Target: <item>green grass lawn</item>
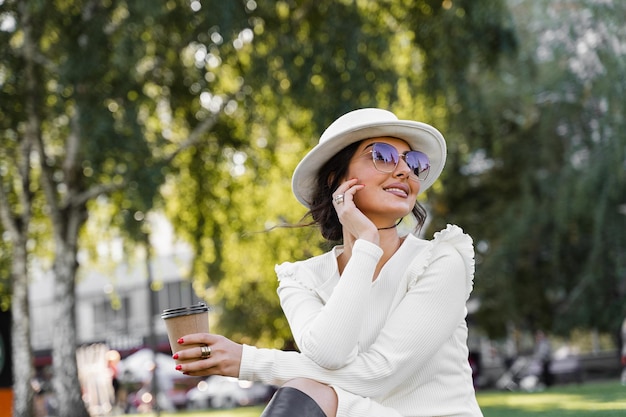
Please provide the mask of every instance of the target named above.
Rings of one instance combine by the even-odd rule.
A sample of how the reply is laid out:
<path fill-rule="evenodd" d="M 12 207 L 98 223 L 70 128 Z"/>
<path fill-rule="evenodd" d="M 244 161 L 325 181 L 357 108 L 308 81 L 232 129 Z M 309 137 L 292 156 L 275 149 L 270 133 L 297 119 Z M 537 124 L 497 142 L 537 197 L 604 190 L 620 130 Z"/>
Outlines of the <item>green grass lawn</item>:
<path fill-rule="evenodd" d="M 525 417 L 530 416 L 557 417 L 626 417 L 626 388 L 617 381 L 611 382 L 592 382 L 579 385 L 570 385 L 553 387 L 542 392 L 532 393 L 478 392 L 478 400 L 485 417 Z"/>
<path fill-rule="evenodd" d="M 618 380 L 608 382 L 591 382 L 580 385 L 569 385 L 553 387 L 542 392 L 532 393 L 484 391 L 478 393 L 478 401 L 483 411 L 485 417 L 533 417 L 537 416 L 548 417 L 626 417 L 626 387 L 620 385 Z M 232 410 L 182 411 L 176 414 L 166 413 L 161 413 L 161 417 L 173 417 L 177 416 L 194 417 L 259 417 L 264 407 L 244 407 Z M 150 417 L 150 413 L 142 416 Z"/>

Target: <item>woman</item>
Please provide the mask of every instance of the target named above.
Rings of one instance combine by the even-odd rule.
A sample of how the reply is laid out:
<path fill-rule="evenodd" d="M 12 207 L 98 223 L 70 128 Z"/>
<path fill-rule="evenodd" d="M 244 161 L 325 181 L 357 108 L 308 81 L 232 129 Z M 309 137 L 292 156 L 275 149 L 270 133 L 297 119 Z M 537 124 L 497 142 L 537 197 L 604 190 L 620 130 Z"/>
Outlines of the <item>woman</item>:
<path fill-rule="evenodd" d="M 236 344 L 222 336 L 211 334 L 194 334 L 181 338 L 180 344 L 203 343 L 209 347 L 181 350 L 175 358 L 199 360 L 176 366 L 187 375 L 227 375 L 281 386 L 261 416 L 267 417 L 292 416 L 316 417 L 355 416 L 379 417 L 422 416 L 483 416 L 476 402 L 468 356 L 465 302 L 471 293 L 474 267 L 472 240 L 457 227 L 450 225 L 430 241 L 419 239 L 414 234 L 400 235 L 396 227 L 405 216 L 413 213 L 420 227 L 425 221 L 425 211 L 416 201 L 417 196 L 433 184 L 443 169 L 446 153 L 445 139 L 435 128 L 422 123 L 398 119 L 393 113 L 380 109 L 359 109 L 344 115 L 331 124 L 321 137 L 318 145 L 305 156 L 294 172 L 292 186 L 296 198 L 305 206 L 327 240 L 344 242 L 328 253 L 303 261 L 279 265 L 276 269 L 279 280 L 278 294 L 300 352 L 288 352 Z"/>

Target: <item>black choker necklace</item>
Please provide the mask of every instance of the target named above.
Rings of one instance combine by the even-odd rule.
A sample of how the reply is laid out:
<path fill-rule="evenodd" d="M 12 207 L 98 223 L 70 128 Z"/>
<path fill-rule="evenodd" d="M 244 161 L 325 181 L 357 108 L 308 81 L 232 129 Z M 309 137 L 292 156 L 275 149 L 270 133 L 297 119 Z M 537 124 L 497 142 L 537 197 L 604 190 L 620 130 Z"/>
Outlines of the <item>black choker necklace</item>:
<path fill-rule="evenodd" d="M 393 225 L 388 227 L 378 228 L 376 229 L 379 230 L 387 230 L 395 228 L 402 222 L 402 218 L 400 218 L 397 223 Z"/>

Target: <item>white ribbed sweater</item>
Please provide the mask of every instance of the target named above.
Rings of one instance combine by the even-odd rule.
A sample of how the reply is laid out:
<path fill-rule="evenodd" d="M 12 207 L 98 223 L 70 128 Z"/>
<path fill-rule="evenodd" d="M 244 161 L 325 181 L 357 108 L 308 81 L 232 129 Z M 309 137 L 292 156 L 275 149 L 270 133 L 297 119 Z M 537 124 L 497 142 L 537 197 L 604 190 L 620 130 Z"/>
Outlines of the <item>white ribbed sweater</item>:
<path fill-rule="evenodd" d="M 295 377 L 307 377 L 332 385 L 339 396 L 338 417 L 354 417 L 483 416 L 476 402 L 468 360 L 466 314 L 465 304 L 472 289 L 474 265 L 472 239 L 456 226 L 448 225 L 447 229 L 437 233 L 432 241 L 426 241 L 409 234 L 403 244 L 381 270 L 377 279 L 372 282 L 375 267 L 382 254 L 381 248 L 367 241 L 358 240 L 343 274 L 339 277 L 336 258 L 343 248 L 339 247 L 328 253 L 301 262 L 285 263 L 276 267 L 280 283 L 278 291 L 281 303 L 301 353 L 244 346 L 239 378 L 279 385 Z"/>

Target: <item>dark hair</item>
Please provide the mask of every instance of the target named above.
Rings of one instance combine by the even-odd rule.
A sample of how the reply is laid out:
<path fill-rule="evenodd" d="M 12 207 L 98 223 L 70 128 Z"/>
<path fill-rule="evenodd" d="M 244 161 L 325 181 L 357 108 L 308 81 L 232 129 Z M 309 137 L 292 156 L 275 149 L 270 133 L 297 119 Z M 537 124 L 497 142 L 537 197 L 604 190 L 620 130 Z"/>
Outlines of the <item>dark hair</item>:
<path fill-rule="evenodd" d="M 313 197 L 310 203 L 310 209 L 305 218 L 309 216 L 314 220 L 309 225 L 317 224 L 320 228 L 322 236 L 329 241 L 341 241 L 343 236 L 342 227 L 332 203 L 332 192 L 337 189 L 346 176 L 349 164 L 361 142 L 356 142 L 344 148 L 327 161 L 318 172 L 315 187 L 312 194 Z M 417 225 L 416 230 L 420 228 L 424 223 L 426 219 L 426 210 L 417 201 L 412 211 L 417 221 Z"/>

